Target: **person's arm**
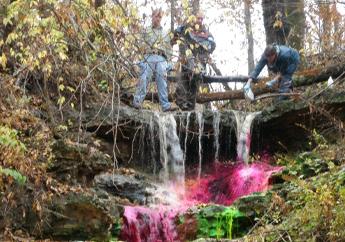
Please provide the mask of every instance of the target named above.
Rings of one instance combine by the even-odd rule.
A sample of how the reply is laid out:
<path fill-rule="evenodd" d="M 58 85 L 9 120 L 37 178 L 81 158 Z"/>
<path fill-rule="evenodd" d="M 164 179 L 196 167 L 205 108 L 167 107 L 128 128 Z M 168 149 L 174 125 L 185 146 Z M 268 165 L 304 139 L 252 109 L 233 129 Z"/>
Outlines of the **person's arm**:
<path fill-rule="evenodd" d="M 257 64 L 255 68 L 251 73 L 250 75 L 250 79 L 254 80 L 255 81 L 256 81 L 258 76 L 264 67 L 266 64 L 267 66 L 267 60 L 263 54 L 261 57 L 261 58 Z"/>

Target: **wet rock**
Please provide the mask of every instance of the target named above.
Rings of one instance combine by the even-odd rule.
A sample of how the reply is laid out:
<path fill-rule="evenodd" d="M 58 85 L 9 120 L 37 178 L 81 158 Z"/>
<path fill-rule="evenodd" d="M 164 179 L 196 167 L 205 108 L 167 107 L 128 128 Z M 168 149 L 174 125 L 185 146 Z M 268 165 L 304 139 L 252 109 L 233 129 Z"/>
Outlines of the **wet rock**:
<path fill-rule="evenodd" d="M 258 193 L 254 193 L 250 195 L 246 196 L 243 197 L 234 202 L 233 206 L 237 208 L 240 211 L 254 223 L 255 219 L 258 218 L 262 217 L 269 208 L 271 203 L 272 194 L 269 190 L 268 192 Z"/>
<path fill-rule="evenodd" d="M 144 177 L 137 174 L 126 175 L 118 174 L 106 173 L 102 173 L 104 174 L 97 175 L 94 180 L 95 186 L 96 187 L 105 191 L 114 196 L 118 196 L 123 198 L 127 198 L 131 202 L 142 205 L 147 204 L 153 202 L 155 194 L 155 191 L 157 191 L 157 187 L 151 183 L 147 182 Z"/>
<path fill-rule="evenodd" d="M 112 161 L 109 155 L 104 154 L 95 148 L 91 147 L 86 144 L 79 144 L 71 141 L 63 140 L 56 140 L 52 145 L 52 151 L 54 155 L 53 159 L 49 166 L 48 171 L 53 173 L 54 176 L 60 180 L 70 182 L 75 182 L 79 181 L 84 182 L 90 182 L 96 174 L 107 169 L 112 165 Z"/>
<path fill-rule="evenodd" d="M 49 238 L 56 240 L 86 240 L 105 241 L 109 240 L 123 212 L 122 208 L 116 204 L 113 200 L 107 199 L 100 199 L 93 194 L 72 193 L 55 198 L 49 208 L 44 210 L 45 222 L 41 228 L 41 234 L 36 237 Z"/>
<path fill-rule="evenodd" d="M 332 89 L 325 91 L 315 98 L 311 99 L 283 101 L 274 105 L 264 108 L 253 124 L 253 136 L 252 145 L 254 153 L 264 150 L 274 152 L 290 152 L 302 150 L 311 150 L 316 144 L 310 145 L 310 138 L 314 129 L 321 134 L 323 130 L 328 130 L 325 136 L 328 140 L 334 141 L 338 136 L 336 127 L 334 127 L 337 121 L 345 121 L 345 91 Z"/>

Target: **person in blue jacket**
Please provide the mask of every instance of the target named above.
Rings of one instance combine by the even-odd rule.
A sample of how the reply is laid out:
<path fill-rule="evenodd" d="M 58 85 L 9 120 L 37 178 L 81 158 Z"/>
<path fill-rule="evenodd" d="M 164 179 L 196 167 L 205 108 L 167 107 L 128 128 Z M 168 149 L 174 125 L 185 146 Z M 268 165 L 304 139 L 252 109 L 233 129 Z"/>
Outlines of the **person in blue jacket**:
<path fill-rule="evenodd" d="M 275 73 L 276 75 L 274 79 L 266 83 L 267 88 L 273 88 L 273 86 L 278 85 L 279 89 L 279 93 L 288 93 L 292 92 L 293 86 L 292 80 L 292 76 L 296 70 L 300 62 L 300 58 L 299 53 L 295 49 L 282 45 L 271 44 L 267 46 L 264 51 L 259 62 L 257 64 L 254 70 L 250 75 L 250 77 L 244 87 L 244 93 L 247 98 L 252 99 L 255 97 L 252 95 L 251 86 L 252 81 L 257 82 L 257 78 L 263 68 L 267 65 L 269 71 Z M 287 98 L 287 96 L 280 96 L 278 100 L 282 100 Z"/>

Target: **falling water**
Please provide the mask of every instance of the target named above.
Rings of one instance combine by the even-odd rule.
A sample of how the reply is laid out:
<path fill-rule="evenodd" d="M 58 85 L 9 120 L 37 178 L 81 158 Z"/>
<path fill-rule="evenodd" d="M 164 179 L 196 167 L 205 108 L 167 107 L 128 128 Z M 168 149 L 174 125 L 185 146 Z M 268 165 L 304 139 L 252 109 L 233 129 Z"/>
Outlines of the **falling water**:
<path fill-rule="evenodd" d="M 215 157 L 215 161 L 218 161 L 219 151 L 219 128 L 220 118 L 220 114 L 217 110 L 216 112 L 215 110 L 213 120 L 214 139 Z"/>
<path fill-rule="evenodd" d="M 160 150 L 160 157 L 162 164 L 163 168 L 160 175 L 166 185 L 171 181 L 176 182 L 176 185 L 184 186 L 185 173 L 183 153 L 181 149 L 179 139 L 176 130 L 176 122 L 173 114 L 161 114 L 158 118 L 159 128 Z"/>
<path fill-rule="evenodd" d="M 157 113 L 153 113 L 153 116 L 150 117 L 149 129 L 150 129 L 151 147 L 151 156 L 153 164 L 153 171 L 155 175 L 156 173 L 156 168 L 157 170 L 156 163 L 156 154 L 155 141 L 154 126 L 155 128 L 154 118 L 157 117 Z"/>
<path fill-rule="evenodd" d="M 199 134 L 198 138 L 199 144 L 199 161 L 198 174 L 198 178 L 199 180 L 201 176 L 202 164 L 202 145 L 201 140 L 202 142 L 202 137 L 204 126 L 204 122 L 202 112 L 198 112 L 197 115 L 198 122 L 199 128 Z"/>
<path fill-rule="evenodd" d="M 186 121 L 186 126 L 185 126 L 186 128 L 185 133 L 184 148 L 184 163 L 186 162 L 187 152 L 187 145 L 188 135 L 188 131 L 189 127 L 190 119 L 191 112 L 187 112 Z"/>
<path fill-rule="evenodd" d="M 120 236 L 121 240 L 135 242 L 156 242 L 158 241 L 175 242 L 179 241 L 177 232 L 175 228 L 174 219 L 179 211 L 180 210 L 174 209 L 170 209 L 163 207 L 151 208 L 139 207 L 135 207 L 125 206 L 123 226 Z"/>
<path fill-rule="evenodd" d="M 237 158 L 239 161 L 243 161 L 248 164 L 250 148 L 251 140 L 251 126 L 252 122 L 254 119 L 260 112 L 256 112 L 250 113 L 249 114 L 237 111 L 234 110 L 233 112 L 235 116 L 236 120 L 237 128 Z"/>

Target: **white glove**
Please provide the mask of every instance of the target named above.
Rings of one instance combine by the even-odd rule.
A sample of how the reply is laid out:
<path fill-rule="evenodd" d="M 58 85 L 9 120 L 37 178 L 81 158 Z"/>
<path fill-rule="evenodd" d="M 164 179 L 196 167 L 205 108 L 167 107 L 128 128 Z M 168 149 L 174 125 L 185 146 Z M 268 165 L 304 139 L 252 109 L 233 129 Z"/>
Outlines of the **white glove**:
<path fill-rule="evenodd" d="M 273 87 L 277 82 L 277 80 L 273 79 L 273 80 L 266 82 L 266 87 L 268 87 L 270 89 L 274 88 Z"/>
<path fill-rule="evenodd" d="M 251 85 L 252 79 L 250 78 L 244 86 L 243 88 L 244 92 L 245 98 L 251 100 L 252 102 L 255 98 L 253 91 L 252 93 Z"/>

